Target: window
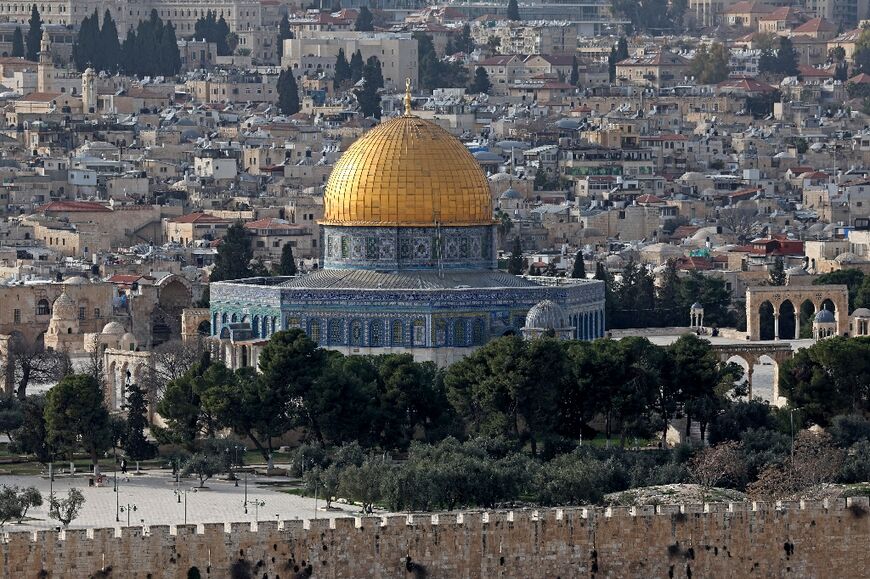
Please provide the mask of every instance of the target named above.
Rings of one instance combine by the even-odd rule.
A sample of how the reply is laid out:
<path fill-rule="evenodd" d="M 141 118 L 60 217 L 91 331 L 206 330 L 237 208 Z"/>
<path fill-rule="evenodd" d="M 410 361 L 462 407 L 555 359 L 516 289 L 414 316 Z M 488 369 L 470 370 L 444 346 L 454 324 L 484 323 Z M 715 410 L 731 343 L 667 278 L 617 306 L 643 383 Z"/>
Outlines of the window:
<path fill-rule="evenodd" d="M 466 324 L 465 320 L 456 320 L 454 324 L 454 332 L 453 341 L 455 346 L 461 347 L 466 346 Z"/>
<path fill-rule="evenodd" d="M 101 315 L 101 311 L 100 308 L 95 308 L 94 311 L 94 318 L 96 319 L 100 319 Z"/>
<path fill-rule="evenodd" d="M 382 345 L 383 329 L 383 323 L 380 321 L 373 321 L 370 325 L 369 345 L 373 347 L 378 347 Z"/>
<path fill-rule="evenodd" d="M 79 320 L 83 320 L 86 319 L 86 308 L 84 307 L 79 307 L 78 318 Z"/>
<path fill-rule="evenodd" d="M 392 322 L 391 337 L 391 342 L 392 346 L 401 346 L 403 342 L 403 333 L 402 322 L 399 320 L 395 320 Z"/>
<path fill-rule="evenodd" d="M 38 302 L 37 306 L 36 315 L 50 315 L 51 311 L 49 303 L 46 299 L 43 299 Z"/>
<path fill-rule="evenodd" d="M 363 344 L 362 335 L 362 325 L 360 321 L 354 321 L 351 325 L 351 345 L 356 346 L 360 346 Z"/>
<path fill-rule="evenodd" d="M 20 324 L 21 322 L 21 313 L 20 309 L 14 309 L 13 316 L 13 323 L 16 324 Z"/>
<path fill-rule="evenodd" d="M 425 324 L 423 320 L 417 320 L 413 322 L 412 331 L 412 335 L 413 345 L 417 346 L 421 346 L 425 345 Z"/>
<path fill-rule="evenodd" d="M 337 319 L 333 319 L 328 321 L 328 341 L 330 345 L 337 345 L 342 343 L 343 337 L 343 332 L 342 321 Z"/>
<path fill-rule="evenodd" d="M 316 343 L 320 343 L 320 322 L 317 320 L 312 320 L 309 324 L 309 336 L 312 341 Z"/>

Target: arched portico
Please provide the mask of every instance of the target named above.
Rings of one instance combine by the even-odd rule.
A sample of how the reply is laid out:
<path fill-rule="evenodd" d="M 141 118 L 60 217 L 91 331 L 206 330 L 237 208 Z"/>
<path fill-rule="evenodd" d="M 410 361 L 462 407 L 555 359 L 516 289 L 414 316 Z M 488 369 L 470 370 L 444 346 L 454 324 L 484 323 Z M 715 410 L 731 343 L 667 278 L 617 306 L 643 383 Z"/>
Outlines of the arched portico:
<path fill-rule="evenodd" d="M 812 304 L 816 312 L 822 310 L 822 304 L 828 301 L 833 304 L 837 325 L 837 335 L 847 335 L 849 331 L 848 302 L 848 290 L 846 285 L 821 285 L 817 286 L 767 286 L 751 287 L 746 289 L 746 314 L 748 339 L 754 341 L 762 340 L 762 311 L 768 302 L 773 310 L 773 340 L 788 339 L 796 339 L 799 335 L 801 324 L 801 306 L 806 302 Z M 783 313 L 789 317 L 787 323 L 783 323 Z M 781 329 L 786 331 L 787 335 L 781 334 Z"/>
<path fill-rule="evenodd" d="M 793 357 L 794 352 L 790 344 L 784 344 L 766 343 L 762 344 L 718 344 L 711 346 L 721 362 L 733 361 L 732 358 L 738 358 L 743 361 L 746 372 L 745 376 L 748 383 L 748 398 L 753 399 L 753 379 L 754 369 L 756 365 L 764 364 L 767 358 L 773 366 L 773 390 L 771 403 L 778 406 L 784 405 L 786 401 L 779 394 L 779 369 L 782 363 Z"/>

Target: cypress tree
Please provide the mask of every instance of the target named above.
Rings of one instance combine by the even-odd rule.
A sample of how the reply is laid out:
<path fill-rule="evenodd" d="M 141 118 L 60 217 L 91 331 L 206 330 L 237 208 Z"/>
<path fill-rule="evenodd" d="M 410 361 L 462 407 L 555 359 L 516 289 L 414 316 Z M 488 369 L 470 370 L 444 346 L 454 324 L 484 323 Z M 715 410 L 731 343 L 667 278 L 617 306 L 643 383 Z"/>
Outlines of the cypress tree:
<path fill-rule="evenodd" d="M 157 448 L 155 444 L 147 440 L 144 430 L 147 425 L 147 402 L 145 394 L 139 385 L 134 383 L 129 386 L 126 407 L 128 413 L 124 435 L 123 449 L 129 458 L 137 462 L 153 458 L 157 452 Z"/>
<path fill-rule="evenodd" d="M 283 69 L 279 76 L 277 85 L 278 91 L 278 107 L 282 114 L 287 115 L 292 115 L 298 113 L 301 108 L 299 98 L 297 82 L 290 69 Z"/>
<path fill-rule="evenodd" d="M 230 28 L 222 14 L 221 16 L 214 26 L 214 34 L 218 55 L 225 56 L 230 55 L 231 51 L 227 40 L 230 33 Z"/>
<path fill-rule="evenodd" d="M 522 250 L 519 237 L 514 239 L 512 251 L 508 264 L 508 273 L 515 275 L 521 275 L 523 268 Z"/>
<path fill-rule="evenodd" d="M 117 28 L 109 10 L 107 9 L 104 14 L 102 27 L 100 31 L 98 45 L 99 49 L 97 54 L 101 57 L 101 69 L 111 72 L 117 71 L 120 61 L 120 42 Z"/>
<path fill-rule="evenodd" d="M 509 0 L 507 11 L 507 19 L 513 21 L 518 21 L 521 19 L 519 13 L 517 0 Z"/>
<path fill-rule="evenodd" d="M 14 57 L 24 57 L 25 55 L 24 37 L 20 27 L 16 27 L 13 36 L 12 47 L 12 51 L 11 55 Z"/>
<path fill-rule="evenodd" d="M 364 66 L 364 62 L 360 50 L 357 50 L 352 56 L 350 63 L 350 76 L 352 83 L 356 83 L 362 78 Z"/>
<path fill-rule="evenodd" d="M 574 263 L 571 275 L 571 278 L 578 279 L 585 279 L 586 277 L 585 265 L 582 253 L 581 251 L 578 251 L 575 257 Z"/>
<path fill-rule="evenodd" d="M 350 66 L 345 55 L 343 48 L 340 48 L 336 60 L 334 68 L 334 72 L 333 87 L 337 90 L 347 81 L 351 78 Z"/>
<path fill-rule="evenodd" d="M 572 58 L 572 66 L 570 80 L 571 85 L 575 87 L 579 84 L 579 74 L 578 63 L 575 55 Z"/>
<path fill-rule="evenodd" d="M 382 111 L 381 106 L 381 98 L 378 92 L 379 87 L 378 84 L 383 85 L 383 79 L 379 60 L 375 57 L 371 57 L 366 64 L 363 75 L 364 83 L 363 87 L 354 91 L 356 97 L 362 113 L 364 117 L 372 117 L 380 119 Z"/>
<path fill-rule="evenodd" d="M 373 16 L 370 10 L 364 5 L 360 10 L 356 19 L 354 26 L 355 31 L 374 31 Z"/>
<path fill-rule="evenodd" d="M 26 47 L 26 59 L 33 61 L 37 61 L 40 50 L 42 35 L 42 21 L 36 5 L 32 5 L 31 15 L 28 23 L 29 26 L 25 41 Z"/>
<path fill-rule="evenodd" d="M 227 232 L 218 248 L 214 269 L 210 275 L 210 281 L 217 281 L 239 279 L 251 276 L 250 262 L 253 256 L 250 239 L 244 227 L 241 222 L 237 222 L 228 228 Z"/>
<path fill-rule="evenodd" d="M 277 273 L 279 275 L 288 276 L 297 275 L 297 267 L 291 244 L 288 241 L 282 248 L 280 264 Z"/>

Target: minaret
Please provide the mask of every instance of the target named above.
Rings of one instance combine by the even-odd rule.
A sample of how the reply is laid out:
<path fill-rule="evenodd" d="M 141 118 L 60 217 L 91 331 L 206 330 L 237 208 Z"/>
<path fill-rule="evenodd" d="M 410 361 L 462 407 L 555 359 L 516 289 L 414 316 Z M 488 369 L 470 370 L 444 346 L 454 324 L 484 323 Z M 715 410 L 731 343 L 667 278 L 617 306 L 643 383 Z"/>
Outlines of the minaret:
<path fill-rule="evenodd" d="M 38 63 L 37 88 L 37 92 L 54 92 L 53 80 L 55 76 L 55 69 L 51 53 L 51 43 L 47 32 L 43 32 L 42 36 Z"/>
<path fill-rule="evenodd" d="M 95 83 L 96 74 L 93 68 L 88 67 L 82 75 L 82 86 L 81 90 L 82 98 L 83 112 L 86 114 L 96 112 L 97 101 Z"/>

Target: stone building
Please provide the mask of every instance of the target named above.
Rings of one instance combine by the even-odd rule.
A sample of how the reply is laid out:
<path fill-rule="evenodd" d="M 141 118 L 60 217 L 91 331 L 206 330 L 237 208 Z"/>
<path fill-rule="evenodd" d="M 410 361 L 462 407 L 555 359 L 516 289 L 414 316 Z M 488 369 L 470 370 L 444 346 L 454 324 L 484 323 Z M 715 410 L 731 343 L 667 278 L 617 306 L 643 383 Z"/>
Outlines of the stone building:
<path fill-rule="evenodd" d="M 258 278 L 214 283 L 211 287 L 211 323 L 214 346 L 230 367 L 255 365 L 259 351 L 275 331 L 299 327 L 320 345 L 349 354 L 412 353 L 416 359 L 448 365 L 496 336 L 519 333 L 526 324 L 528 311 L 546 299 L 558 305 L 564 313 L 565 331 L 576 339 L 600 338 L 604 332 L 604 293 L 601 281 L 543 277 L 521 278 L 496 270 L 496 230 L 491 193 L 485 176 L 469 151 L 445 130 L 410 113 L 410 95 L 406 95 L 406 115 L 382 123 L 354 143 L 336 164 L 324 193 L 324 216 L 320 223 L 322 270 L 290 278 Z"/>

